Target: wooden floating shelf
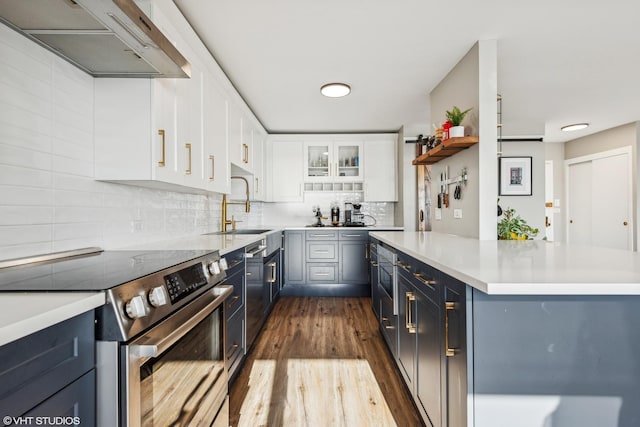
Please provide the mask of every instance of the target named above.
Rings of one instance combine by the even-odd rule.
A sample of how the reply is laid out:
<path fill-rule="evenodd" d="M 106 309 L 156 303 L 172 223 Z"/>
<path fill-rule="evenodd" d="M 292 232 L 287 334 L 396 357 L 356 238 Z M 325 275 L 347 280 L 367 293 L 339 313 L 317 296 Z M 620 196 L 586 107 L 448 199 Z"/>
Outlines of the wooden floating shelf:
<path fill-rule="evenodd" d="M 480 139 L 476 136 L 467 136 L 463 137 L 456 137 L 450 138 L 427 152 L 421 155 L 412 161 L 412 165 L 430 165 L 438 162 L 478 143 Z"/>

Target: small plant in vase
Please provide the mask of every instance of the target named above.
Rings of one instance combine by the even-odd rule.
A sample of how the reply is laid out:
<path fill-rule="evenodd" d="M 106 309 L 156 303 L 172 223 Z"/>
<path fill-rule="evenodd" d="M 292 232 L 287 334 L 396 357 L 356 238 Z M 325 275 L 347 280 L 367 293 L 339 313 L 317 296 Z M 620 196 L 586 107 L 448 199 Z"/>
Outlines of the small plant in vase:
<path fill-rule="evenodd" d="M 526 240 L 531 239 L 538 234 L 539 230 L 528 225 L 526 221 L 517 214 L 513 208 L 503 210 L 502 216 L 504 217 L 497 223 L 497 232 L 499 240 Z"/>
<path fill-rule="evenodd" d="M 446 119 L 450 122 L 452 127 L 449 130 L 449 137 L 464 137 L 464 126 L 461 125 L 462 122 L 467 113 L 473 109 L 471 108 L 464 111 L 460 110 L 460 107 L 454 106 L 451 111 L 446 111 Z"/>

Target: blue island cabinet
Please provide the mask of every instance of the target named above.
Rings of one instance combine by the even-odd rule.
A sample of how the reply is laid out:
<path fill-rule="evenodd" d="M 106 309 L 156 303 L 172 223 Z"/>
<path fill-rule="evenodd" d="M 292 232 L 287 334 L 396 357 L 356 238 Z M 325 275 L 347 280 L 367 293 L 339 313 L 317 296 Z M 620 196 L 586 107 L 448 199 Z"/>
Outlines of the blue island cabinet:
<path fill-rule="evenodd" d="M 397 255 L 398 311 L 398 330 L 396 363 L 427 427 L 640 427 L 640 295 L 492 295 L 475 288 L 395 248 Z"/>
<path fill-rule="evenodd" d="M 95 407 L 96 403 L 95 382 L 95 352 L 94 319 L 93 312 L 88 312 L 0 347 L 0 413 L 5 425 L 75 425 L 90 426 L 95 425 Z"/>

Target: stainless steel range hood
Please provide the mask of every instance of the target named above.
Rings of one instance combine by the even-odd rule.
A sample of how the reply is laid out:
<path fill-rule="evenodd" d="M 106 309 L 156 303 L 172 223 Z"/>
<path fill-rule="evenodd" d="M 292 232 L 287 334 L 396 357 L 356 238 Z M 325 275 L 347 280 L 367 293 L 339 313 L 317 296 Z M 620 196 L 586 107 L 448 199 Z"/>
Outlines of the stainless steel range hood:
<path fill-rule="evenodd" d="M 190 77 L 190 64 L 143 12 L 133 0 L 0 0 L 0 20 L 88 73 L 95 77 L 159 77 L 186 78 Z"/>

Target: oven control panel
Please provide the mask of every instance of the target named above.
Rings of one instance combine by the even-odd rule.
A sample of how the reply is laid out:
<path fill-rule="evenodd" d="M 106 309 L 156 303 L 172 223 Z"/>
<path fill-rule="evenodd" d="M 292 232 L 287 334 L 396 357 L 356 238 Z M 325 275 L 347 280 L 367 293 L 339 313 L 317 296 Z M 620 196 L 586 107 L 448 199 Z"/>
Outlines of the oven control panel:
<path fill-rule="evenodd" d="M 168 291 L 170 301 L 173 304 L 208 283 L 202 264 L 199 263 L 164 276 L 165 285 Z"/>

